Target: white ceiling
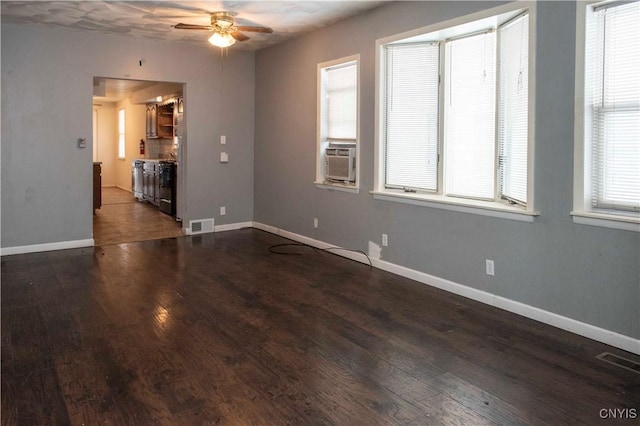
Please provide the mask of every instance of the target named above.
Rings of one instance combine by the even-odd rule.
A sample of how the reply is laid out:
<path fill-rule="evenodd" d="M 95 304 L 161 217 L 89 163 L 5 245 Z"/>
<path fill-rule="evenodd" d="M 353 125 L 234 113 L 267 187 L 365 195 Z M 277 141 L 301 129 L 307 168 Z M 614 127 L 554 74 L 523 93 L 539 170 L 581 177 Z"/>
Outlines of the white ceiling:
<path fill-rule="evenodd" d="M 134 103 L 148 103 L 157 102 L 157 97 L 161 96 L 165 98 L 179 96 L 183 94 L 183 85 L 178 83 L 116 79 L 94 77 L 93 84 L 93 100 L 94 104 L 99 104 L 102 102 L 117 102 L 129 98 L 135 95 L 135 99 L 130 99 Z"/>
<path fill-rule="evenodd" d="M 235 14 L 236 24 L 266 26 L 273 29 L 273 34 L 245 33 L 251 39 L 234 45 L 229 49 L 251 51 L 271 46 L 381 5 L 388 1 L 359 0 L 355 1 L 241 1 L 41 1 L 9 1 L 1 0 L 1 23 L 63 27 L 75 30 L 125 35 L 135 38 L 176 41 L 218 49 L 208 44 L 207 40 L 210 35 L 209 31 L 178 30 L 171 27 L 178 23 L 210 25 L 210 12 L 229 11 Z M 157 83 L 130 80 L 96 79 L 94 83 L 94 92 L 99 92 L 93 102 L 115 102 L 129 97 L 132 93 L 147 89 Z"/>
<path fill-rule="evenodd" d="M 230 49 L 254 51 L 334 23 L 348 17 L 379 6 L 388 1 L 363 0 L 353 1 L 9 1 L 1 0 L 1 18 L 3 23 L 12 23 L 64 27 L 78 30 L 125 35 L 138 38 L 179 41 L 200 45 L 205 44 L 211 33 L 204 31 L 175 29 L 171 26 L 179 23 L 210 25 L 210 12 L 221 11 L 234 11 L 237 25 L 250 25 L 267 26 L 274 30 L 274 34 L 244 33 L 252 39 L 233 45 Z"/>

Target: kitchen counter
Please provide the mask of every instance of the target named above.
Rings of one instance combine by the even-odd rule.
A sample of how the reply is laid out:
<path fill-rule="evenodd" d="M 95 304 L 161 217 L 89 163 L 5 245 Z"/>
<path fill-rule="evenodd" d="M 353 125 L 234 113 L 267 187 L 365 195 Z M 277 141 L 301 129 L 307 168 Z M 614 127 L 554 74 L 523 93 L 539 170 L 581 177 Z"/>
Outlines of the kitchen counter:
<path fill-rule="evenodd" d="M 133 160 L 132 171 L 132 186 L 134 194 L 137 199 L 146 201 L 157 207 L 164 213 L 174 216 L 176 215 L 176 170 L 179 164 L 175 160 L 168 158 L 137 158 Z"/>
<path fill-rule="evenodd" d="M 137 158 L 133 160 L 136 161 L 154 162 L 158 162 L 163 161 L 168 162 L 176 162 L 176 160 L 168 158 Z"/>

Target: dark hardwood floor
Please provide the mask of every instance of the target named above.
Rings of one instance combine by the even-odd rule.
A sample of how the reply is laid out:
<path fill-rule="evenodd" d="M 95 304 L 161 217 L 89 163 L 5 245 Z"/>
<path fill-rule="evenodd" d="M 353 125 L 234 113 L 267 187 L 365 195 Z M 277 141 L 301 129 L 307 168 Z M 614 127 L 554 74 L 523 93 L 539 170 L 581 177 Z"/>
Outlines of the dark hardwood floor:
<path fill-rule="evenodd" d="M 80 424 L 143 425 L 361 425 L 610 424 L 616 421 L 601 418 L 602 410 L 616 409 L 640 415 L 640 375 L 594 358 L 606 350 L 637 360 L 632 354 L 360 264 L 311 248 L 287 248 L 302 255 L 271 254 L 269 247 L 287 240 L 252 228 L 238 231 L 3 257 L 1 291 L 2 336 L 1 417 L 2 425 Z"/>
<path fill-rule="evenodd" d="M 132 193 L 116 187 L 102 187 L 102 205 L 100 209 L 96 210 L 93 219 L 93 228 L 95 245 L 98 246 L 173 237 L 182 236 L 181 224 L 172 217 L 162 212 L 157 208 L 146 202 L 136 201 Z"/>

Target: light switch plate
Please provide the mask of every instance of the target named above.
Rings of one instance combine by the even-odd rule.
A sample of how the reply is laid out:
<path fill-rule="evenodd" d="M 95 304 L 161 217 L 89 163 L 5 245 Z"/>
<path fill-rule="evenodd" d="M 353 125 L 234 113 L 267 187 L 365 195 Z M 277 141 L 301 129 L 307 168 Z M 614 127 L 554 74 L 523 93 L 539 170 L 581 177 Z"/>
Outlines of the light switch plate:
<path fill-rule="evenodd" d="M 227 163 L 229 161 L 229 157 L 227 153 L 225 152 L 221 152 L 220 155 L 220 162 L 223 163 Z"/>
<path fill-rule="evenodd" d="M 226 144 L 226 135 L 221 135 L 220 138 L 220 143 L 222 144 Z"/>
<path fill-rule="evenodd" d="M 77 141 L 77 147 L 80 148 L 86 148 L 86 139 L 82 138 L 78 138 Z"/>

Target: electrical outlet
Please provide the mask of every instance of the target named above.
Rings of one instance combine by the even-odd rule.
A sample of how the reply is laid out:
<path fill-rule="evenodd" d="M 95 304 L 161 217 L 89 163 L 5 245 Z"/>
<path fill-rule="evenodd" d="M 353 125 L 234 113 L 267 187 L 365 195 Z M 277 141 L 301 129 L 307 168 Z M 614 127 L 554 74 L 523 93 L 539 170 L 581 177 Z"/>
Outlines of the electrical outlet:
<path fill-rule="evenodd" d="M 220 215 L 222 216 L 226 215 L 226 208 L 225 206 L 221 206 L 220 209 Z"/>
<path fill-rule="evenodd" d="M 388 246 L 388 235 L 386 234 L 382 234 L 382 246 Z"/>
<path fill-rule="evenodd" d="M 226 144 L 226 135 L 221 135 L 220 138 L 220 144 Z"/>
<path fill-rule="evenodd" d="M 494 276 L 495 275 L 494 262 L 493 260 L 486 259 L 485 262 L 486 270 L 486 274 L 490 276 Z"/>
<path fill-rule="evenodd" d="M 316 228 L 317 230 L 318 226 L 318 218 L 314 218 L 314 228 Z"/>

